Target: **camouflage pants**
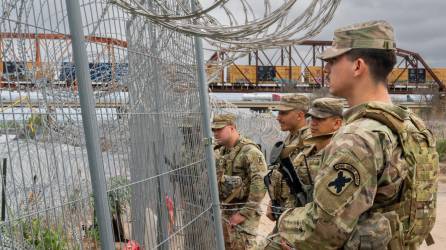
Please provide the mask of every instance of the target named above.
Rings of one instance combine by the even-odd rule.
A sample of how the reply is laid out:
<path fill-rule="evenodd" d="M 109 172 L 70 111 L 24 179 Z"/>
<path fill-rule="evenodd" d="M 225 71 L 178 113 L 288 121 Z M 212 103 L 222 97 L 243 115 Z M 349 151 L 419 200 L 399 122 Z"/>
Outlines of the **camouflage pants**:
<path fill-rule="evenodd" d="M 222 213 L 223 219 L 223 229 L 225 244 L 225 250 L 250 250 L 255 249 L 256 245 L 256 234 L 259 223 L 260 217 L 259 215 L 254 216 L 254 218 L 247 218 L 244 222 L 239 225 L 239 227 L 235 227 L 231 229 L 227 222 L 232 214 L 226 213 Z"/>

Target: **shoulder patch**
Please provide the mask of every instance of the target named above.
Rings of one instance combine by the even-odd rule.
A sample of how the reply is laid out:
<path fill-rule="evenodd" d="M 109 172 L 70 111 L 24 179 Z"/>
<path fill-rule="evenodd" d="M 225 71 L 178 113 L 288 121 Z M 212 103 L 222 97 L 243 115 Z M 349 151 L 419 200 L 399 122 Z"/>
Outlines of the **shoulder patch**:
<path fill-rule="evenodd" d="M 354 182 L 355 185 L 358 186 L 360 185 L 360 177 L 359 173 L 356 169 L 356 168 L 349 164 L 345 163 L 337 163 L 339 164 L 335 164 L 334 167 L 337 170 L 344 170 L 348 172 L 352 175 Z"/>
<path fill-rule="evenodd" d="M 332 194 L 338 195 L 342 194 L 345 189 L 353 182 L 353 176 L 349 171 L 343 170 L 338 170 L 336 176 L 328 183 L 327 187 Z"/>
<path fill-rule="evenodd" d="M 365 185 L 369 185 L 367 179 L 364 179 L 364 176 L 367 176 L 367 172 L 350 163 L 346 163 L 345 161 L 337 161 L 341 163 L 336 163 L 329 167 L 321 168 L 318 172 L 318 176 L 315 180 L 314 189 L 314 202 L 324 211 L 332 216 L 335 216 L 345 209 L 345 207 L 355 199 L 365 187 Z"/>

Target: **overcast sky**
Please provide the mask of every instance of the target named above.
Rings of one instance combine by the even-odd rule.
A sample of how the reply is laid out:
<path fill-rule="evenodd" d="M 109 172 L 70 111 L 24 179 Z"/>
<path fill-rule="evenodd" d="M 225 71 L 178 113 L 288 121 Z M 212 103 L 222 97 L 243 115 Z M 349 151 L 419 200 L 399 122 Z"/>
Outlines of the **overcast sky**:
<path fill-rule="evenodd" d="M 432 67 L 446 67 L 446 0 L 343 0 L 337 10 L 333 19 L 315 39 L 322 40 L 332 40 L 333 32 L 336 28 L 354 23 L 379 19 L 388 21 L 394 28 L 396 36 L 397 47 L 419 53 Z"/>

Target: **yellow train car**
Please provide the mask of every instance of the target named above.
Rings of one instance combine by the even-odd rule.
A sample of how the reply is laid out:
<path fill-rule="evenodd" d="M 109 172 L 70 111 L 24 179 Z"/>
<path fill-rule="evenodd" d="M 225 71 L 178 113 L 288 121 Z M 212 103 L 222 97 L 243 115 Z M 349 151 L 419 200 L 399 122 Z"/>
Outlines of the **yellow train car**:
<path fill-rule="evenodd" d="M 391 85 L 395 83 L 407 83 L 408 81 L 408 69 L 406 68 L 394 68 L 391 72 L 388 77 L 388 83 Z"/>
<path fill-rule="evenodd" d="M 304 71 L 304 80 L 306 83 L 315 84 L 322 84 L 322 80 L 324 76 L 323 73 L 323 68 L 319 66 L 308 66 Z"/>
<path fill-rule="evenodd" d="M 446 68 L 432 68 L 432 70 L 439 79 L 444 83 L 446 83 Z M 426 71 L 426 81 L 429 82 L 433 82 L 434 80 L 430 73 Z"/>
<path fill-rule="evenodd" d="M 242 65 L 230 65 L 227 72 L 228 76 L 227 78 L 230 84 L 239 84 L 241 83 L 246 84 L 248 83 L 255 84 L 257 80 L 257 73 L 256 66 Z"/>
<path fill-rule="evenodd" d="M 290 66 L 292 67 L 286 66 L 277 66 L 275 67 L 276 73 L 276 80 L 280 82 L 282 81 L 288 83 L 286 82 L 290 82 L 290 71 L 291 73 L 291 81 L 292 83 L 296 83 L 301 82 L 301 67 L 299 66 Z"/>

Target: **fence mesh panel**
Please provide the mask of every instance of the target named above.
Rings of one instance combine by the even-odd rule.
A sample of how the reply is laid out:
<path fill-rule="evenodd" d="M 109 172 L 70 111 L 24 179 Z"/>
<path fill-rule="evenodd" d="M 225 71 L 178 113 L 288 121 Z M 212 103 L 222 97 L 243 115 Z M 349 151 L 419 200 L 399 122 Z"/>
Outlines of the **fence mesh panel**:
<path fill-rule="evenodd" d="M 84 0 L 80 2 L 91 79 L 94 89 L 101 148 L 115 239 L 122 248 L 127 240 L 135 240 L 143 249 L 213 249 L 215 245 L 215 233 L 212 226 L 211 201 L 204 152 L 193 37 L 166 29 L 123 11 L 108 1 L 92 1 Z M 7 0 L 0 3 L 0 72 L 1 76 L 0 125 L 0 156 L 2 160 L 2 173 L 5 177 L 2 188 L 6 202 L 5 216 L 0 224 L 0 248 L 23 249 L 100 249 L 98 227 L 95 216 L 77 83 L 65 1 L 47 0 L 31 0 L 27 1 Z M 161 11 L 149 1 L 142 1 L 146 8 Z M 176 1 L 163 1 L 172 8 Z"/>

